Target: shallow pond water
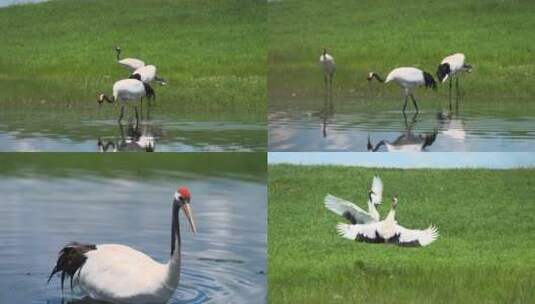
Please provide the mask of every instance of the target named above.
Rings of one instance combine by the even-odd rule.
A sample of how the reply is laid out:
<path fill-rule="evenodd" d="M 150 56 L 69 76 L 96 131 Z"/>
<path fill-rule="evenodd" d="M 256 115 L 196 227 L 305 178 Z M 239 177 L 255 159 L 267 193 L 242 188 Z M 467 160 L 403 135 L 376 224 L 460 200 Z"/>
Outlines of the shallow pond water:
<path fill-rule="evenodd" d="M 137 176 L 135 167 L 129 172 L 118 170 L 111 174 L 98 174 L 98 170 L 86 171 L 66 170 L 61 174 L 51 175 L 34 174 L 33 169 L 26 168 L 2 175 L 0 190 L 4 195 L 0 204 L 0 303 L 90 303 L 80 300 L 80 296 L 70 291 L 68 282 L 62 295 L 59 277 L 53 278 L 48 286 L 46 282 L 60 248 L 70 241 L 125 244 L 146 253 L 160 262 L 164 262 L 168 259 L 170 248 L 171 203 L 176 186 L 187 185 L 192 192 L 192 206 L 198 230 L 196 235 L 191 234 L 181 214 L 183 243 L 182 248 L 182 274 L 179 287 L 169 303 L 264 303 L 266 290 L 266 187 L 264 183 L 236 177 L 190 174 L 157 168 L 149 175 Z"/>
<path fill-rule="evenodd" d="M 424 97 L 419 98 L 420 112 L 416 114 L 410 101 L 405 116 L 401 111 L 403 103 L 402 98 L 369 98 L 346 96 L 338 96 L 336 94 L 317 97 L 281 96 L 270 98 L 268 119 L 269 123 L 269 151 L 436 151 L 440 152 L 463 151 L 535 151 L 535 105 L 529 102 L 510 99 L 496 101 L 466 97 L 452 102 L 451 110 L 447 97 L 442 100 L 436 97 L 428 100 Z"/>
<path fill-rule="evenodd" d="M 120 108 L 104 105 L 101 109 L 96 105 L 68 107 L 36 104 L 4 107 L 0 114 L 0 151 L 47 151 L 80 152 L 142 151 L 171 152 L 220 151 L 265 151 L 267 139 L 265 122 L 256 122 L 252 119 L 242 119 L 239 113 L 228 115 L 215 113 L 198 115 L 192 114 L 181 114 L 162 103 L 150 109 L 144 109 L 137 124 L 132 109 L 127 107 L 121 128 L 117 121 Z"/>

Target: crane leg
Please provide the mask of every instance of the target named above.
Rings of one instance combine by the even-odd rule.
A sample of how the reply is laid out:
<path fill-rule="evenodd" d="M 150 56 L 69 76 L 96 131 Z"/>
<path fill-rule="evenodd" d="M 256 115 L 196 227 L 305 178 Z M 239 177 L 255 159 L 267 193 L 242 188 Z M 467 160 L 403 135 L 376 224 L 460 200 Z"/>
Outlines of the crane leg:
<path fill-rule="evenodd" d="M 405 94 L 405 98 L 404 102 L 403 111 L 402 111 L 404 114 L 407 106 L 408 100 L 408 96 L 409 95 Z"/>
<path fill-rule="evenodd" d="M 452 80 L 450 76 L 449 83 L 449 109 L 451 113 L 452 107 Z"/>
<path fill-rule="evenodd" d="M 457 99 L 460 95 L 459 84 L 459 79 L 460 78 L 456 77 L 456 87 Z"/>
<path fill-rule="evenodd" d="M 118 121 L 120 125 L 122 120 L 122 119 L 124 115 L 124 105 L 121 105 L 120 115 Z"/>
<path fill-rule="evenodd" d="M 137 106 L 135 106 L 134 109 L 135 109 L 136 123 L 136 128 L 139 123 L 139 116 L 137 108 Z"/>
<path fill-rule="evenodd" d="M 410 95 L 416 110 L 416 113 L 419 113 L 419 111 L 416 99 L 415 98 L 412 93 Z"/>

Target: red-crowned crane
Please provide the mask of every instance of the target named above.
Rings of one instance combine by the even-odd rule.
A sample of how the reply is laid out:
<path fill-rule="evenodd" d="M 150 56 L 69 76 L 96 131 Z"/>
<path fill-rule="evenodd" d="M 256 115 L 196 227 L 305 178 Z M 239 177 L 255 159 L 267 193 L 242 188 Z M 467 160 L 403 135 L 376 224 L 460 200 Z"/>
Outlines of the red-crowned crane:
<path fill-rule="evenodd" d="M 459 75 L 465 72 L 471 73 L 472 69 L 472 65 L 466 63 L 466 56 L 462 53 L 455 53 L 444 58 L 439 65 L 436 72 L 437 77 L 440 82 L 444 82 L 449 78 L 449 92 L 450 110 L 451 112 L 452 80 L 455 77 L 456 87 L 456 92 L 457 98 L 460 94 L 459 85 Z"/>
<path fill-rule="evenodd" d="M 381 180 L 377 175 L 373 179 L 371 188 L 368 192 L 368 199 L 367 203 L 368 207 L 368 212 L 367 212 L 354 204 L 348 201 L 341 199 L 329 194 L 325 198 L 324 204 L 327 209 L 338 215 L 342 216 L 353 224 L 362 224 L 364 223 L 379 222 L 380 216 L 375 206 L 382 203 L 383 184 Z"/>
<path fill-rule="evenodd" d="M 373 80 L 374 78 L 383 83 L 388 83 L 392 81 L 396 83 L 403 88 L 405 97 L 404 101 L 403 112 L 405 112 L 407 105 L 408 101 L 408 97 L 410 96 L 417 112 L 419 112 L 417 102 L 412 92 L 416 87 L 423 86 L 436 90 L 436 83 L 432 75 L 427 72 L 421 70 L 417 68 L 411 67 L 401 67 L 393 70 L 387 75 L 386 79 L 384 79 L 374 72 L 369 72 L 367 79 L 369 81 Z"/>
<path fill-rule="evenodd" d="M 116 50 L 117 62 L 122 66 L 126 68 L 131 71 L 133 71 L 144 66 L 145 66 L 145 62 L 139 59 L 133 58 L 128 58 L 120 59 L 121 50 L 120 46 L 116 46 L 115 49 Z"/>
<path fill-rule="evenodd" d="M 321 67 L 322 67 L 324 75 L 325 86 L 331 88 L 332 88 L 332 84 L 336 68 L 335 62 L 333 56 L 327 53 L 327 49 L 324 48 L 322 54 L 320 55 L 319 62 Z"/>
<path fill-rule="evenodd" d="M 120 116 L 118 120 L 120 124 L 124 114 L 124 109 L 126 101 L 135 102 L 142 100 L 143 96 L 151 99 L 155 99 L 155 93 L 153 89 L 149 84 L 136 79 L 124 79 L 118 81 L 114 83 L 113 88 L 113 95 L 110 97 L 104 94 L 100 94 L 97 100 L 98 103 L 101 104 L 105 101 L 109 103 L 113 103 L 117 101 L 121 101 L 121 109 Z M 139 120 L 137 109 L 135 106 L 136 115 L 136 119 Z"/>
<path fill-rule="evenodd" d="M 97 245 L 91 244 L 71 243 L 61 249 L 56 264 L 49 277 L 48 282 L 55 273 L 61 273 L 61 285 L 63 289 L 65 276 L 70 276 L 71 289 L 73 284 L 77 286 L 88 296 L 94 300 L 115 303 L 127 303 L 131 304 L 144 303 L 166 303 L 173 294 L 179 283 L 181 268 L 181 240 L 179 218 L 179 212 L 183 211 L 190 225 L 192 232 L 197 232 L 190 205 L 191 196 L 189 190 L 185 187 L 181 187 L 175 193 L 172 205 L 171 242 L 170 257 L 168 262 L 164 264 L 157 262 L 147 255 L 128 246 L 116 244 L 105 244 Z"/>
<path fill-rule="evenodd" d="M 438 229 L 432 225 L 428 228 L 424 230 L 420 230 L 408 229 L 398 224 L 395 218 L 395 211 L 397 204 L 397 197 L 394 196 L 391 209 L 388 215 L 383 221 L 365 224 L 358 224 L 354 225 L 339 223 L 336 228 L 339 234 L 343 237 L 352 240 L 369 243 L 381 243 L 392 244 L 400 246 L 411 247 L 427 246 L 438 238 Z"/>
<path fill-rule="evenodd" d="M 155 66 L 153 65 L 146 65 L 137 69 L 131 74 L 129 78 L 134 79 L 140 80 L 140 81 L 149 83 L 150 82 L 154 81 L 160 84 L 161 85 L 166 85 L 166 81 L 162 78 L 157 75 L 157 70 Z"/>

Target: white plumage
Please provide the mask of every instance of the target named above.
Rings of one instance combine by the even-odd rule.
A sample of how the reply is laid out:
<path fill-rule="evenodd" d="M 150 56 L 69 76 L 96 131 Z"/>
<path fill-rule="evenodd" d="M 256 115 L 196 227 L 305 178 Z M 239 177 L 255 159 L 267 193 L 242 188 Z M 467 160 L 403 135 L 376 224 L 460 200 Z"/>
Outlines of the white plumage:
<path fill-rule="evenodd" d="M 322 54 L 320 55 L 319 62 L 323 70 L 325 83 L 327 86 L 327 84 L 332 85 L 332 81 L 336 70 L 336 67 L 334 59 L 332 55 L 328 54 L 326 49 L 324 49 Z"/>
<path fill-rule="evenodd" d="M 438 238 L 438 230 L 435 226 L 431 226 L 424 230 L 420 230 L 408 229 L 399 225 L 395 219 L 395 209 L 397 202 L 397 198 L 394 198 L 392 208 L 386 218 L 382 221 L 363 224 L 350 225 L 350 224 L 339 223 L 336 228 L 340 236 L 352 240 L 370 243 L 385 243 L 411 247 L 422 246 L 426 246 L 430 244 Z"/>
<path fill-rule="evenodd" d="M 466 58 L 464 54 L 460 53 L 457 53 L 446 57 L 442 60 L 437 69 L 436 74 L 439 81 L 444 82 L 449 78 L 449 108 L 452 112 L 452 79 L 456 78 L 455 79 L 456 89 L 456 96 L 459 97 L 460 95 L 459 82 L 459 78 L 460 74 L 464 72 L 468 72 L 468 73 L 472 71 L 472 66 L 466 63 Z M 458 101 L 456 104 L 456 108 L 458 108 Z"/>
<path fill-rule="evenodd" d="M 140 100 L 144 97 L 152 98 L 156 97 L 154 91 L 150 85 L 139 80 L 135 79 L 124 79 L 118 81 L 114 83 L 112 90 L 113 95 L 111 98 L 104 94 L 100 94 L 97 101 L 100 105 L 105 101 L 112 103 L 117 101 L 121 101 L 121 112 L 119 120 L 120 122 L 124 115 L 124 109 L 125 103 L 129 101 L 131 102 Z M 137 114 L 137 107 L 136 109 L 136 116 Z"/>
<path fill-rule="evenodd" d="M 180 277 L 181 261 L 181 245 L 179 215 L 179 210 L 183 211 L 191 226 L 192 232 L 197 232 L 191 211 L 190 204 L 191 195 L 187 188 L 181 187 L 175 193 L 172 209 L 172 220 L 171 253 L 169 261 L 164 264 L 160 263 L 143 253 L 127 246 L 116 244 L 105 244 L 97 245 L 74 243 L 67 245 L 60 251 L 58 259 L 49 279 L 56 273 L 61 273 L 61 284 L 63 289 L 65 275 L 71 276 L 71 286 L 78 286 L 84 294 L 95 300 L 116 303 L 140 304 L 163 303 L 167 302 L 174 292 L 178 285 Z"/>
<path fill-rule="evenodd" d="M 455 53 L 444 58 L 439 66 L 437 70 L 437 76 L 441 82 L 445 82 L 449 78 L 453 77 L 461 72 L 471 72 L 472 67 L 465 62 L 466 56 L 462 53 Z"/>
<path fill-rule="evenodd" d="M 394 82 L 403 88 L 405 97 L 403 112 L 405 112 L 409 96 L 410 96 L 417 112 L 419 111 L 416 100 L 412 92 L 416 87 L 422 86 L 429 87 L 436 90 L 436 83 L 433 78 L 430 74 L 417 68 L 411 67 L 401 67 L 393 70 L 387 75 L 386 79 L 384 79 L 374 72 L 370 72 L 367 78 L 369 82 L 370 81 L 375 78 L 380 82 L 385 83 Z"/>
<path fill-rule="evenodd" d="M 150 82 L 154 80 L 156 75 L 156 67 L 153 65 L 146 65 L 144 66 L 136 69 L 132 74 L 132 75 L 136 75 L 136 74 L 140 76 L 140 80 L 144 82 Z"/>
<path fill-rule="evenodd" d="M 155 81 L 162 85 L 165 85 L 166 83 L 164 79 L 157 76 L 157 71 L 156 66 L 152 65 L 146 65 L 137 69 L 131 74 L 130 78 L 137 79 L 143 82 L 150 82 Z"/>
<path fill-rule="evenodd" d="M 76 282 L 85 293 L 94 299 L 116 303 L 163 303 L 169 299 L 178 285 L 178 274 L 172 268 L 179 268 L 180 259 L 178 255 L 172 256 L 170 261 L 166 264 L 161 264 L 145 254 L 130 247 L 114 244 L 97 245 L 97 249 L 86 253 L 87 261 L 80 270 Z"/>
<path fill-rule="evenodd" d="M 368 193 L 368 210 L 367 212 L 356 205 L 352 203 L 329 194 L 325 197 L 324 204 L 326 208 L 336 214 L 344 217 L 354 223 L 367 223 L 380 221 L 380 216 L 375 206 L 382 203 L 383 184 L 381 180 L 378 176 L 374 176 L 371 189 Z"/>
<path fill-rule="evenodd" d="M 121 48 L 117 46 L 116 48 L 117 56 L 117 62 L 122 66 L 126 68 L 131 71 L 133 71 L 144 66 L 146 66 L 145 65 L 144 61 L 134 58 L 128 58 L 120 59 L 121 49 Z"/>

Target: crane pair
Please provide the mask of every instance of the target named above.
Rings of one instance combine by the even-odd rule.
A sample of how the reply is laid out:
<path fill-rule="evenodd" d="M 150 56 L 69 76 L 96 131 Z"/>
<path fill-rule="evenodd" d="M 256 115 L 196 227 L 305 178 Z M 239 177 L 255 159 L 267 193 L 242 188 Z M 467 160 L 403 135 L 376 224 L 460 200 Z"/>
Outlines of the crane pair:
<path fill-rule="evenodd" d="M 438 231 L 436 227 L 432 225 L 425 230 L 408 229 L 398 224 L 395 218 L 395 212 L 398 202 L 397 194 L 393 197 L 391 209 L 385 219 L 381 221 L 376 206 L 382 203 L 383 191 L 383 183 L 379 177 L 375 176 L 372 181 L 372 185 L 368 192 L 368 211 L 364 210 L 352 203 L 328 194 L 325 199 L 324 203 L 325 207 L 336 214 L 344 217 L 351 224 L 340 223 L 336 226 L 338 233 L 343 237 L 352 240 L 369 243 L 380 243 L 393 244 L 406 247 L 415 247 L 426 246 L 435 241 L 438 236 Z"/>
<path fill-rule="evenodd" d="M 427 72 L 414 67 L 400 67 L 394 69 L 384 78 L 375 72 L 369 72 L 367 79 L 369 81 L 376 80 L 382 83 L 396 82 L 403 90 L 404 94 L 404 101 L 403 112 L 405 112 L 408 102 L 409 96 L 414 104 L 416 112 L 419 112 L 417 101 L 413 94 L 413 90 L 418 87 L 423 86 L 436 90 L 437 86 L 436 82 L 433 76 Z M 445 57 L 438 66 L 436 73 L 437 78 L 442 83 L 449 79 L 449 85 L 450 107 L 451 108 L 452 79 L 455 78 L 456 84 L 457 96 L 459 93 L 459 74 L 472 71 L 472 66 L 466 62 L 466 56 L 460 52 L 452 55 Z M 324 49 L 320 59 L 320 64 L 323 69 L 326 84 L 332 86 L 332 82 L 336 68 L 333 56 Z"/>
<path fill-rule="evenodd" d="M 165 85 L 166 81 L 162 78 L 156 75 L 156 67 L 153 65 L 147 65 L 141 60 L 134 58 L 128 58 L 120 59 L 121 48 L 117 45 L 116 49 L 117 55 L 117 63 L 131 71 L 129 78 L 120 80 L 114 83 L 112 90 L 112 97 L 102 93 L 98 96 L 97 103 L 102 104 L 105 100 L 109 103 L 113 103 L 116 101 L 121 101 L 121 112 L 118 120 L 120 124 L 124 114 L 125 103 L 129 101 L 133 103 L 139 100 L 142 102 L 144 97 L 148 98 L 150 100 L 156 97 L 155 92 L 150 83 L 155 81 L 161 85 Z M 134 107 L 136 115 L 136 120 L 139 120 L 139 116 L 136 105 Z"/>

